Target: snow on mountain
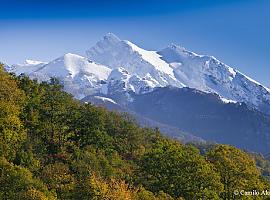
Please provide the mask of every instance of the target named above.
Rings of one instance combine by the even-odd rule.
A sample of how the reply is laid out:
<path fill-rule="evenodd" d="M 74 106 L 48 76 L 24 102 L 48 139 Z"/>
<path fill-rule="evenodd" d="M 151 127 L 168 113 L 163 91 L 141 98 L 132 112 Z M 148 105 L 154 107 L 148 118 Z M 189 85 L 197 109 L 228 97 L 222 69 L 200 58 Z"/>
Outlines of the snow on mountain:
<path fill-rule="evenodd" d="M 220 100 L 225 103 L 227 104 L 230 103 L 238 103 L 235 101 L 231 100 L 221 97 L 220 96 Z"/>
<path fill-rule="evenodd" d="M 257 108 L 259 110 L 269 114 L 270 112 L 270 93 L 269 89 L 245 75 L 234 69 L 219 61 L 215 58 L 211 56 L 198 55 L 183 48 L 175 45 L 170 45 L 170 46 L 160 51 L 159 53 L 165 61 L 174 67 L 174 72 L 177 79 L 181 82 L 188 87 L 198 89 L 202 91 L 216 93 L 227 100 L 240 102 L 244 102 L 250 106 Z"/>
<path fill-rule="evenodd" d="M 21 73 L 28 74 L 35 71 L 39 69 L 48 63 L 46 62 L 31 60 L 28 59 L 27 61 L 26 59 L 24 63 L 12 65 L 11 67 L 6 70 L 11 71 L 17 74 L 23 74 Z"/>
<path fill-rule="evenodd" d="M 15 65 L 11 72 L 18 74 L 24 73 L 28 75 L 32 78 L 38 79 L 40 81 L 48 81 L 51 77 L 55 77 L 59 79 L 63 84 L 66 91 L 74 95 L 75 97 L 80 99 L 86 96 L 94 93 L 100 90 L 101 87 L 105 82 L 111 71 L 112 70 L 104 66 L 96 63 L 84 57 L 69 53 L 63 56 L 56 59 L 48 63 L 31 62 L 27 61 L 27 63 L 19 65 Z"/>
<path fill-rule="evenodd" d="M 105 94 L 112 94 L 116 92 L 132 92 L 138 94 L 142 94 L 154 90 L 152 89 L 156 87 L 159 85 L 157 81 L 153 79 L 152 78 L 151 76 L 147 75 L 143 78 L 140 78 L 140 77 L 136 75 L 132 75 L 125 69 L 121 67 L 113 70 L 112 71 L 109 76 L 107 80 L 107 84 L 104 85 L 103 88 L 102 92 Z"/>
<path fill-rule="evenodd" d="M 8 72 L 11 71 L 12 67 L 13 66 L 11 66 L 6 63 L 0 61 L 0 64 L 4 67 L 2 68 Z"/>
<path fill-rule="evenodd" d="M 148 51 L 141 48 L 137 46 L 129 41 L 126 40 L 125 42 L 134 50 L 132 51 L 138 52 L 141 56 L 141 57 L 152 65 L 156 67 L 157 67 L 158 70 L 170 75 L 173 77 L 174 76 L 173 71 L 173 70 L 169 65 L 169 64 L 165 62 L 165 61 L 160 58 L 161 56 L 155 51 Z"/>
<path fill-rule="evenodd" d="M 185 48 L 174 45 L 171 45 L 160 51 L 147 51 L 126 40 L 121 40 L 111 33 L 106 35 L 93 47 L 89 49 L 86 53 L 88 57 L 113 69 L 121 67 L 125 69 L 130 75 L 135 75 L 139 81 L 144 80 L 151 80 L 150 88 L 170 86 L 195 88 L 205 92 L 217 93 L 224 99 L 230 102 L 244 102 L 250 106 L 254 107 L 266 113 L 270 113 L 270 93 L 269 89 L 234 69 L 221 62 L 212 56 L 200 55 L 187 50 Z M 133 90 L 135 93 L 140 94 L 140 90 Z"/>
<path fill-rule="evenodd" d="M 237 103 L 229 102 L 224 99 L 220 99 L 219 95 L 212 93 L 208 93 L 189 88 L 164 87 L 154 89 L 153 91 L 142 95 L 135 95 L 133 102 L 127 107 L 130 109 L 140 115 L 157 122 L 178 128 L 183 131 L 202 138 L 208 141 L 214 141 L 220 143 L 233 145 L 247 150 L 265 153 L 269 152 L 270 144 L 270 116 L 262 113 L 253 108 L 249 108 L 245 103 Z"/>
<path fill-rule="evenodd" d="M 115 101 L 109 98 L 104 97 L 100 96 L 94 96 L 94 98 L 98 99 L 104 102 L 109 102 L 113 104 L 117 104 Z"/>
<path fill-rule="evenodd" d="M 7 70 L 19 74 L 24 73 L 39 80 L 49 80 L 50 77 L 56 77 L 60 79 L 64 85 L 64 89 L 80 99 L 88 95 L 98 93 L 113 96 L 117 99 L 116 95 L 120 95 L 122 100 L 124 99 L 132 101 L 131 93 L 142 94 L 153 91 L 153 88 L 171 86 L 180 88 L 185 87 L 193 88 L 210 93 L 216 93 L 226 102 L 244 102 L 248 105 L 270 115 L 270 90 L 247 76 L 221 62 L 212 56 L 199 55 L 176 45 L 171 45 L 160 51 L 151 51 L 145 50 L 126 40 L 122 40 L 110 32 L 106 35 L 91 48 L 86 51 L 87 58 L 73 54 L 67 54 L 48 63 L 37 61 L 28 60 L 23 64 L 10 66 Z"/>
<path fill-rule="evenodd" d="M 107 84 L 103 86 L 102 92 L 105 94 L 112 94 L 118 92 L 123 92 L 134 91 L 134 90 L 133 86 L 129 84 L 129 80 L 131 76 L 124 68 L 118 68 L 113 70 L 112 71 L 107 80 Z"/>
<path fill-rule="evenodd" d="M 121 67 L 125 68 L 130 74 L 135 75 L 142 79 L 151 80 L 151 82 L 155 82 L 157 84 L 156 86 L 162 87 L 170 85 L 178 87 L 184 86 L 174 77 L 173 68 L 169 66 L 169 64 L 162 60 L 160 55 L 158 55 L 156 51 L 147 51 L 138 47 L 130 42 L 125 40 L 121 40 L 113 34 L 109 33 L 102 38 L 95 46 L 89 49 L 86 53 L 89 59 L 92 59 L 113 69 Z"/>
<path fill-rule="evenodd" d="M 56 59 L 53 61 L 44 66 L 43 68 L 39 70 L 39 73 L 47 74 L 51 77 L 69 77 L 69 76 L 74 79 L 77 76 L 85 75 L 86 76 L 93 76 L 98 79 L 101 80 L 106 80 L 111 70 L 106 67 L 102 65 L 97 64 L 81 56 L 74 54 L 68 53 L 61 57 Z"/>

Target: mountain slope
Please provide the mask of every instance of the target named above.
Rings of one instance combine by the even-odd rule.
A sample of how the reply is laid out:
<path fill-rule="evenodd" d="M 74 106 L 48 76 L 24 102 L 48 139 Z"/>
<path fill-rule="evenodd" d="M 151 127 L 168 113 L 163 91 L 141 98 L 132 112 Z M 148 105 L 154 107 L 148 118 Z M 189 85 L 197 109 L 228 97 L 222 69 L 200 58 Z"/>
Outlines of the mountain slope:
<path fill-rule="evenodd" d="M 65 86 L 65 90 L 69 92 L 79 99 L 96 92 L 108 93 L 112 94 L 121 91 L 121 96 L 126 96 L 125 100 L 130 101 L 131 99 L 129 93 L 142 94 L 153 91 L 154 88 L 159 87 L 173 86 L 178 88 L 185 87 L 194 88 L 205 92 L 216 93 L 225 99 L 238 102 L 244 102 L 249 106 L 257 109 L 267 114 L 270 114 L 270 90 L 254 80 L 221 62 L 212 56 L 198 55 L 183 48 L 175 45 L 171 45 L 160 51 L 151 51 L 145 50 L 126 40 L 122 40 L 110 32 L 105 36 L 86 52 L 88 59 L 74 54 L 67 54 L 51 62 L 47 63 L 29 60 L 25 63 L 21 65 L 14 65 L 11 67 L 7 67 L 8 71 L 13 72 L 17 74 L 24 73 L 40 80 L 47 80 L 54 75 L 59 78 Z M 98 63 L 91 62 L 92 60 Z"/>
<path fill-rule="evenodd" d="M 145 127 L 157 128 L 164 134 L 170 137 L 170 138 L 174 138 L 184 143 L 191 142 L 206 142 L 201 138 L 193 135 L 189 133 L 186 133 L 182 131 L 178 128 L 174 126 L 162 123 L 135 112 L 134 110 L 129 109 L 129 107 L 126 107 L 122 105 L 117 104 L 115 101 L 110 98 L 102 96 L 93 95 L 89 95 L 81 100 L 81 102 L 86 103 L 90 103 L 94 105 L 106 108 L 109 110 L 124 113 L 129 113 L 136 121 L 140 126 Z"/>
<path fill-rule="evenodd" d="M 28 74 L 40 69 L 41 68 L 48 63 L 46 63 L 46 62 L 30 60 L 29 59 L 24 62 L 25 63 L 20 64 L 16 64 L 12 66 L 8 67 L 6 66 L 5 68 L 9 71 L 11 71 L 15 73 L 16 74 L 20 74 L 25 73 L 23 74 Z"/>
<path fill-rule="evenodd" d="M 68 53 L 63 56 L 56 59 L 48 63 L 38 63 L 28 64 L 15 65 L 8 69 L 11 72 L 18 74 L 24 73 L 29 76 L 33 79 L 37 79 L 40 81 L 48 81 L 52 77 L 57 77 L 64 86 L 64 90 L 74 95 L 75 97 L 80 99 L 95 92 L 99 91 L 111 72 L 111 70 L 105 66 L 96 63 L 88 59 L 78 55 Z"/>
<path fill-rule="evenodd" d="M 165 61 L 161 59 L 161 56 L 154 51 L 147 51 L 138 47 L 134 44 L 128 41 L 121 40 L 111 33 L 106 35 L 93 47 L 89 49 L 86 53 L 89 59 L 92 59 L 113 69 L 121 67 L 125 68 L 129 73 L 148 80 L 149 78 L 155 85 L 155 87 L 161 87 L 169 85 L 176 86 L 180 87 L 183 86 L 175 77 L 173 73 L 173 69 Z"/>
<path fill-rule="evenodd" d="M 194 89 L 186 88 L 178 88 L 166 87 L 164 88 L 157 88 L 152 92 L 141 95 L 137 95 L 133 98 L 133 102 L 129 103 L 129 108 L 135 112 L 141 115 L 161 123 L 176 127 L 185 132 L 187 132 L 207 140 L 230 144 L 252 151 L 255 151 L 263 153 L 268 153 L 270 146 L 270 117 L 254 109 L 251 109 L 243 103 L 227 103 L 220 99 L 218 95 L 202 92 Z"/>
<path fill-rule="evenodd" d="M 239 102 L 244 102 L 248 105 L 256 108 L 261 111 L 270 114 L 270 90 L 259 83 L 255 81 L 234 69 L 219 61 L 215 58 L 211 56 L 198 55 L 194 53 L 190 52 L 185 49 L 175 45 L 171 45 L 163 50 L 159 52 L 159 53 L 166 62 L 170 63 L 171 66 L 174 66 L 174 70 L 176 78 L 188 87 L 197 89 L 202 91 L 216 93 L 225 98 L 228 99 Z"/>
<path fill-rule="evenodd" d="M 248 105 L 257 109 L 265 113 L 270 114 L 270 90 L 259 83 L 221 62 L 212 56 L 198 55 L 183 48 L 175 45 L 171 45 L 160 51 L 147 51 L 126 40 L 121 40 L 113 34 L 107 34 L 93 47 L 86 52 L 88 58 L 92 59 L 113 69 L 121 67 L 125 69 L 129 74 L 137 76 L 142 79 L 148 80 L 151 82 L 152 88 L 157 87 L 173 86 L 176 87 L 188 87 L 207 92 L 216 93 L 226 99 L 239 102 L 244 102 Z M 134 92 L 140 94 L 139 90 Z M 146 91 L 152 91 L 152 89 Z"/>

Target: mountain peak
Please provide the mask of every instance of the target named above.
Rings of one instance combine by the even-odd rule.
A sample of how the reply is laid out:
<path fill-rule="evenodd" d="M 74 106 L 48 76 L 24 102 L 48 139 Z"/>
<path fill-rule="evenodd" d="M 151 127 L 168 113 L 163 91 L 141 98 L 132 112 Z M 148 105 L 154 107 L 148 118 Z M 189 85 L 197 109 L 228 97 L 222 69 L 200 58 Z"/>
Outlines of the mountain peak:
<path fill-rule="evenodd" d="M 227 99 L 245 103 L 266 113 L 270 113 L 270 90 L 260 84 L 223 63 L 211 56 L 197 54 L 182 47 L 175 44 L 171 44 L 166 48 L 158 52 L 154 50 L 146 50 L 126 40 L 122 40 L 112 33 L 107 33 L 105 36 L 86 52 L 87 58 L 70 53 L 68 53 L 63 56 L 44 65 L 42 64 L 37 66 L 29 64 L 37 63 L 34 61 L 28 61 L 28 65 L 27 64 L 21 67 L 16 67 L 12 70 L 18 74 L 19 72 L 28 74 L 32 74 L 38 71 L 40 76 L 44 75 L 62 77 L 63 80 L 68 79 L 74 82 L 81 84 L 83 89 L 96 86 L 100 87 L 99 80 L 109 81 L 111 77 L 116 80 L 120 80 L 119 86 L 123 85 L 121 81 L 124 81 L 124 88 L 128 84 L 133 87 L 132 91 L 136 93 L 141 93 L 149 90 L 147 88 L 172 86 L 177 87 L 186 87 L 195 88 L 202 91 L 216 93 Z"/>
<path fill-rule="evenodd" d="M 168 48 L 176 50 L 176 49 L 184 51 L 185 51 L 187 50 L 183 47 L 179 45 L 177 45 L 173 43 L 172 43 L 168 45 Z"/>
<path fill-rule="evenodd" d="M 47 62 L 39 61 L 30 59 L 26 59 L 23 63 L 15 64 L 13 65 L 16 66 L 31 66 L 42 65 L 47 64 Z"/>
<path fill-rule="evenodd" d="M 107 32 L 107 34 L 103 36 L 103 40 L 106 41 L 110 42 L 111 43 L 116 43 L 122 40 L 119 38 L 114 34 L 109 32 L 108 34 Z"/>
<path fill-rule="evenodd" d="M 79 55 L 71 53 L 67 53 L 62 56 L 64 59 L 70 58 L 74 58 L 85 59 L 85 58 Z"/>
<path fill-rule="evenodd" d="M 199 56 L 199 55 L 193 52 L 188 50 L 182 46 L 174 44 L 175 43 L 170 43 L 172 44 L 168 45 L 168 47 L 162 50 L 161 49 L 161 53 L 163 51 L 170 51 L 174 52 L 178 54 L 189 56 Z"/>
<path fill-rule="evenodd" d="M 34 60 L 28 59 L 26 59 L 24 63 L 24 64 L 31 65 L 45 64 L 45 62 L 41 61 Z"/>

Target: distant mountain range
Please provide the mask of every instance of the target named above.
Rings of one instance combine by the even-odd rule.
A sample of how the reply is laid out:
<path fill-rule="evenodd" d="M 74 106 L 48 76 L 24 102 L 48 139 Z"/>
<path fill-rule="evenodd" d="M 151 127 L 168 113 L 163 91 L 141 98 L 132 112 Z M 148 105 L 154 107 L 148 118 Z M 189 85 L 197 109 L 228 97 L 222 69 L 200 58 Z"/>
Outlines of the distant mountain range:
<path fill-rule="evenodd" d="M 202 138 L 203 139 L 232 144 L 243 148 L 266 153 L 270 146 L 270 90 L 266 87 L 238 71 L 230 67 L 211 56 L 199 55 L 189 51 L 182 47 L 175 45 L 170 45 L 161 51 L 151 51 L 145 50 L 128 41 L 120 39 L 110 32 L 88 50 L 85 57 L 69 53 L 50 62 L 46 62 L 27 60 L 25 63 L 5 66 L 6 70 L 18 74 L 25 74 L 40 81 L 46 81 L 53 77 L 58 77 L 67 92 L 73 94 L 75 98 L 105 106 L 111 109 L 129 112 L 135 116 L 141 124 L 160 127 L 165 132 L 174 137 L 189 140 Z"/>

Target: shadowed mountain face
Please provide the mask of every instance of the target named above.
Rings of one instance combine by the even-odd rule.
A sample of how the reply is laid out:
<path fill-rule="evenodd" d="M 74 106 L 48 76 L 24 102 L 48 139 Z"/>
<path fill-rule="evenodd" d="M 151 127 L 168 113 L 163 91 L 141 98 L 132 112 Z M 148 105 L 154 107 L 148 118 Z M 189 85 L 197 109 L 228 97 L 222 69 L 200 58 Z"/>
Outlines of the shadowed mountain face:
<path fill-rule="evenodd" d="M 123 101 L 123 99 L 117 99 L 117 104 L 107 101 L 98 101 L 92 96 L 83 99 L 84 102 L 91 102 L 94 104 L 123 112 L 128 112 L 135 117 L 140 124 L 145 126 L 158 127 L 163 132 L 171 137 L 177 138 L 186 141 L 199 141 L 206 140 L 221 143 L 231 144 L 250 151 L 254 151 L 262 153 L 268 153 L 270 146 L 270 117 L 250 107 L 243 103 L 232 103 L 224 101 L 216 94 L 202 92 L 194 89 L 186 88 L 181 88 L 166 87 L 162 88 L 157 88 L 151 92 L 139 95 L 134 93 L 129 96 L 134 100 L 131 102 Z M 114 96 L 107 96 L 106 98 L 115 99 Z"/>
<path fill-rule="evenodd" d="M 268 152 L 270 148 L 270 117 L 248 107 L 243 103 L 224 103 L 216 94 L 206 93 L 194 89 L 184 88 L 167 88 L 156 88 L 153 92 L 141 95 L 136 95 L 133 102 L 130 104 L 130 108 L 137 113 L 153 120 L 176 127 L 185 132 L 191 133 L 206 140 L 217 141 L 215 142 L 231 144 L 241 148 L 264 153 Z"/>
<path fill-rule="evenodd" d="M 128 107 L 130 106 L 127 107 L 126 103 L 122 104 L 123 105 L 117 104 L 113 99 L 112 101 L 113 96 L 109 96 L 112 98 L 102 97 L 97 95 L 94 95 L 86 97 L 80 101 L 85 102 L 83 103 L 88 102 L 94 104 L 94 105 L 104 107 L 112 111 L 115 111 L 123 113 L 129 113 L 140 126 L 147 127 L 158 128 L 161 132 L 169 137 L 174 138 L 180 140 L 185 143 L 190 142 L 205 142 L 202 138 L 198 137 L 195 136 L 189 133 L 184 132 L 177 127 L 159 122 L 140 114 L 133 111 Z M 116 99 L 119 100 L 119 98 Z"/>

